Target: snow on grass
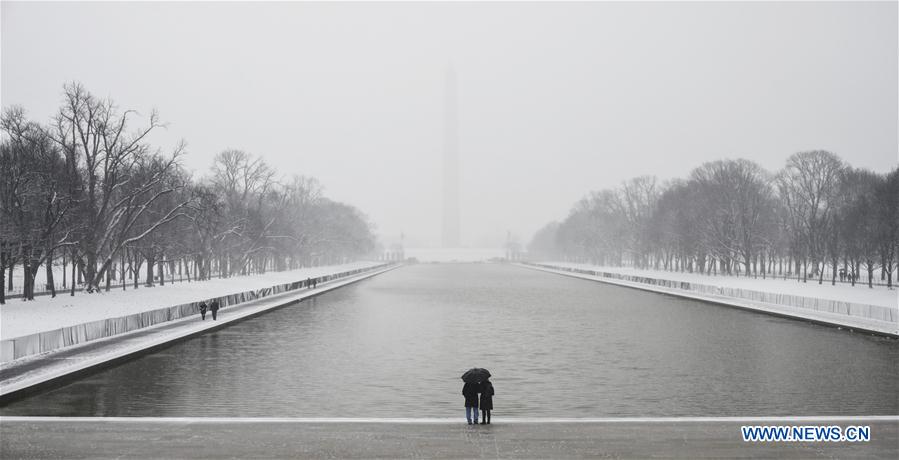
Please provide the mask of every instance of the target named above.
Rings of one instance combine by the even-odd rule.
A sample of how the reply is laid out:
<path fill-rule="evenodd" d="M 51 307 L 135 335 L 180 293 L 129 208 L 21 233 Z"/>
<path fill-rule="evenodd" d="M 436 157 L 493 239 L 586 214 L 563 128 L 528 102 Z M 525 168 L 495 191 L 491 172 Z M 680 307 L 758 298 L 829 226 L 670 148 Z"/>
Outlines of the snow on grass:
<path fill-rule="evenodd" d="M 882 285 L 868 288 L 866 284 L 858 283 L 854 286 L 838 283 L 833 287 L 827 279 L 821 286 L 816 280 L 805 283 L 799 282 L 794 278 L 785 280 L 781 278 L 773 279 L 769 277 L 767 279 L 718 275 L 711 275 L 622 267 L 599 266 L 587 264 L 560 262 L 540 262 L 540 263 L 559 267 L 574 268 L 677 281 L 682 281 L 713 286 L 726 287 L 841 301 L 855 303 L 899 308 L 899 292 L 895 288 L 891 290 Z"/>
<path fill-rule="evenodd" d="M 45 296 L 36 297 L 34 301 L 23 301 L 19 299 L 8 299 L 6 305 L 0 306 L 0 336 L 4 340 L 73 325 L 167 307 L 245 291 L 273 286 L 380 264 L 366 261 L 337 265 L 305 268 L 296 270 L 222 279 L 214 279 L 198 282 L 185 282 L 153 287 L 141 287 L 135 290 L 130 287 L 125 291 L 118 289 L 92 294 L 76 291 L 76 296 L 70 296 L 68 292 L 59 294 L 56 298 Z"/>

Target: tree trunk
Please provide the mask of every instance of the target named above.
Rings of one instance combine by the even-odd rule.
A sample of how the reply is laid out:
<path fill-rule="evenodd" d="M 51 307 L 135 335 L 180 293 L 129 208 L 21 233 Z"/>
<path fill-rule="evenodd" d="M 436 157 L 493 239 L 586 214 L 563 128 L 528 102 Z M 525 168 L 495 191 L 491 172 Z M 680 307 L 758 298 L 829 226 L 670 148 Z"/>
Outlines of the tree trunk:
<path fill-rule="evenodd" d="M 139 254 L 132 254 L 131 260 L 131 264 L 132 268 L 131 275 L 133 278 L 133 288 L 138 290 L 139 280 L 139 274 L 140 264 L 138 263 L 141 259 L 139 258 Z"/>
<path fill-rule="evenodd" d="M 867 264 L 868 278 L 868 286 L 869 288 L 873 288 L 873 276 L 874 268 L 872 262 L 869 260 Z"/>
<path fill-rule="evenodd" d="M 164 276 L 165 268 L 163 258 L 165 256 L 161 256 L 158 262 L 158 275 L 160 283 L 159 282 L 160 286 L 164 286 L 165 284 L 165 274 Z"/>
<path fill-rule="evenodd" d="M 892 280 L 893 280 L 892 273 L 892 269 L 890 269 L 887 273 L 887 285 L 888 289 L 892 289 L 893 285 Z"/>
<path fill-rule="evenodd" d="M 892 253 L 885 256 L 885 260 L 884 267 L 886 274 L 886 281 L 888 289 L 892 289 L 893 285 L 892 281 L 893 279 L 893 255 Z"/>
<path fill-rule="evenodd" d="M 888 289 L 892 289 L 893 285 L 892 284 L 892 268 L 890 268 L 887 272 L 887 287 Z"/>
<path fill-rule="evenodd" d="M 7 252 L 1 249 L 0 250 L 0 305 L 4 305 L 6 300 L 6 292 L 5 288 L 6 272 L 7 256 Z"/>
<path fill-rule="evenodd" d="M 848 260 L 846 256 L 844 256 L 843 259 L 843 271 L 845 275 L 843 276 L 849 275 L 850 271 L 848 267 Z M 841 281 L 843 281 L 842 278 Z"/>
<path fill-rule="evenodd" d="M 75 280 L 76 264 L 75 250 L 73 247 L 71 258 L 71 274 L 70 278 L 71 282 L 71 287 L 70 296 L 74 296 L 76 284 Z"/>
<path fill-rule="evenodd" d="M 23 299 L 28 300 L 32 300 L 33 284 L 34 278 L 31 274 L 31 265 L 30 248 L 26 247 L 22 257 L 23 265 L 23 273 L 24 277 L 23 286 Z"/>
<path fill-rule="evenodd" d="M 833 266 L 832 275 L 832 286 L 835 286 L 835 284 L 837 276 L 837 268 L 838 260 L 835 256 L 832 261 Z"/>
<path fill-rule="evenodd" d="M 819 277 L 818 281 L 819 285 L 823 285 L 823 280 L 825 265 L 827 265 L 823 262 L 819 263 L 816 263 L 816 267 L 819 267 L 819 274 L 818 272 Z"/>
<path fill-rule="evenodd" d="M 11 293 L 14 288 L 13 278 L 14 266 L 15 266 L 14 259 L 11 258 L 11 255 L 8 255 L 8 258 L 10 258 L 9 270 L 7 274 L 7 288 Z"/>
<path fill-rule="evenodd" d="M 36 287 L 36 276 L 40 268 L 39 260 L 32 259 L 30 262 L 29 269 L 25 272 L 29 287 L 27 300 L 34 300 L 35 293 L 40 291 Z"/>
<path fill-rule="evenodd" d="M 89 252 L 86 256 L 85 266 L 81 268 L 84 272 L 84 276 L 85 288 L 88 293 L 99 291 L 99 280 L 97 277 L 97 255 Z"/>
<path fill-rule="evenodd" d="M 148 287 L 153 287 L 154 276 L 153 271 L 155 262 L 152 256 L 148 256 L 146 259 L 147 264 L 145 285 Z"/>
<path fill-rule="evenodd" d="M 53 258 L 52 251 L 48 251 L 48 254 L 45 267 L 46 267 L 46 277 L 47 287 L 51 294 L 52 299 L 56 297 L 56 292 L 54 279 L 53 274 Z"/>

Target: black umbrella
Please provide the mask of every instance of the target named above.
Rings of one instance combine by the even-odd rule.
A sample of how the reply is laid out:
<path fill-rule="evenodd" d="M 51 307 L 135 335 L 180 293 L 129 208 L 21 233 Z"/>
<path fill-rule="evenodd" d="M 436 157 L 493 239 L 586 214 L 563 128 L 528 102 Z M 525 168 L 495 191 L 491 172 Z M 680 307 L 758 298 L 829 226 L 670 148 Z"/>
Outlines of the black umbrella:
<path fill-rule="evenodd" d="M 486 369 L 480 368 L 472 368 L 465 372 L 461 377 L 464 382 L 469 383 L 477 383 L 482 382 L 486 380 L 491 376 L 490 372 Z"/>

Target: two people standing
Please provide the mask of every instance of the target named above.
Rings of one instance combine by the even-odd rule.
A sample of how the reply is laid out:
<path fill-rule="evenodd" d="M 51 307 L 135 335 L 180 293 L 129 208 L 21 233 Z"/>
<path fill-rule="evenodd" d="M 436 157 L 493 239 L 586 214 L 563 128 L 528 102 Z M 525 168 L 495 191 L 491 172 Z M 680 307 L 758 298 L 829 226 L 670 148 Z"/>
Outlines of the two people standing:
<path fill-rule="evenodd" d="M 482 411 L 481 424 L 490 424 L 491 417 L 491 413 L 493 406 L 493 395 L 495 394 L 493 386 L 488 378 L 481 382 L 466 382 L 463 387 L 462 393 L 465 399 L 466 417 L 469 425 L 478 424 L 478 410 Z"/>
<path fill-rule="evenodd" d="M 205 320 L 207 310 L 211 311 L 213 320 L 217 320 L 217 313 L 220 308 L 218 301 L 213 299 L 208 307 L 205 302 L 201 302 L 199 309 L 201 316 L 202 320 Z"/>

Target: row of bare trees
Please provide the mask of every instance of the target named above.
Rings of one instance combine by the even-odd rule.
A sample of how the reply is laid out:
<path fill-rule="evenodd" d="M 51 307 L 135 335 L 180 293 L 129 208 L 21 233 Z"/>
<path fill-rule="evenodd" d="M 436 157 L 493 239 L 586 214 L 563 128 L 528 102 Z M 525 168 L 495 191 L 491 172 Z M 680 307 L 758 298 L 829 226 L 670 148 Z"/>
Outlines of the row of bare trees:
<path fill-rule="evenodd" d="M 886 175 L 853 168 L 831 152 L 808 151 L 793 154 L 780 171 L 773 175 L 752 161 L 741 159 L 709 162 L 693 170 L 687 179 L 662 184 L 653 177 L 643 176 L 626 181 L 619 189 L 592 192 L 577 203 L 563 222 L 549 224 L 537 232 L 529 248 L 533 258 L 561 258 L 598 264 L 695 272 L 733 274 L 761 277 L 774 276 L 793 276 L 801 280 L 816 279 L 820 285 L 826 274 L 833 285 L 838 280 L 854 283 L 863 275 L 872 287 L 877 269 L 881 280 L 891 288 L 899 254 L 899 167 Z"/>
<path fill-rule="evenodd" d="M 284 180 L 263 159 L 235 149 L 217 154 L 208 177 L 195 180 L 179 163 L 186 151 L 183 143 L 167 153 L 151 146 L 147 136 L 162 126 L 155 111 L 137 127 L 138 113 L 119 109 L 111 100 L 95 97 L 76 82 L 65 86 L 62 106 L 49 124 L 30 121 L 21 107 L 7 107 L 2 116 L 0 157 L 0 303 L 5 302 L 5 291 L 12 290 L 13 270 L 23 270 L 23 298 L 32 300 L 37 289 L 35 281 L 42 266 L 46 272 L 46 288 L 55 296 L 54 267 L 61 266 L 64 278 L 71 266 L 71 294 L 75 293 L 76 275 L 82 290 L 95 293 L 115 281 L 124 288 L 126 277 L 137 287 L 140 270 L 145 268 L 145 284 L 165 283 L 164 273 L 186 275 L 189 280 L 287 269 L 312 264 L 350 260 L 371 252 L 375 241 L 368 220 L 354 207 L 327 199 L 316 179 L 298 176 Z"/>

